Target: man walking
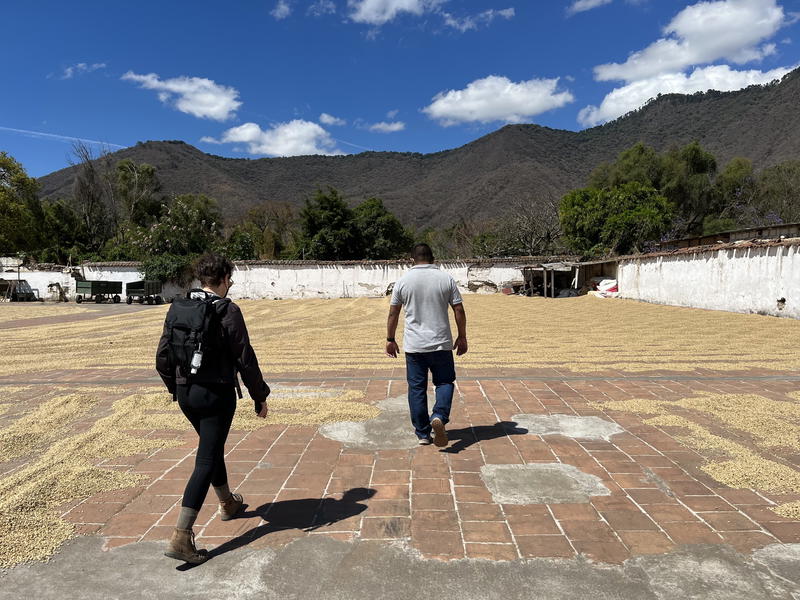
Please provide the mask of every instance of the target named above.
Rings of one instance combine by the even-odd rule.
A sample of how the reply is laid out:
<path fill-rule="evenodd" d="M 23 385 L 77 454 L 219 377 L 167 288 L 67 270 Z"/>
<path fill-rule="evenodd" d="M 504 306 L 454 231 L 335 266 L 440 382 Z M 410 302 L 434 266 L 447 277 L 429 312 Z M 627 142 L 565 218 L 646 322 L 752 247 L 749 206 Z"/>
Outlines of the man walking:
<path fill-rule="evenodd" d="M 453 351 L 459 356 L 467 353 L 466 318 L 463 301 L 454 279 L 435 265 L 432 250 L 427 244 L 417 244 L 413 250 L 414 265 L 394 286 L 388 320 L 386 350 L 388 356 L 396 358 L 400 349 L 395 339 L 401 306 L 405 308 L 404 346 L 408 387 L 408 399 L 412 423 L 421 446 L 434 443 L 438 447 L 447 446 L 448 440 L 445 426 L 449 420 L 454 390 L 455 373 Z M 427 397 L 428 371 L 430 371 L 435 389 L 435 404 L 429 416 Z M 448 316 L 448 306 L 453 308 L 458 334 L 454 344 Z M 435 436 L 431 441 L 431 430 Z"/>

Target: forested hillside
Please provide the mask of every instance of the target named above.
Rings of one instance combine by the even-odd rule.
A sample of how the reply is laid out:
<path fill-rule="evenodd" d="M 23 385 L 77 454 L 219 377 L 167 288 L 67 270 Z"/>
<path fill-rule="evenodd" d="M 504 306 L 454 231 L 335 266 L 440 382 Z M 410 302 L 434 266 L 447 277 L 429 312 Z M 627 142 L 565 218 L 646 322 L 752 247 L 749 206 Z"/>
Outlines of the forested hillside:
<path fill-rule="evenodd" d="M 141 143 L 113 154 L 112 160 L 129 159 L 154 166 L 166 194 L 201 193 L 217 199 L 227 222 L 238 220 L 252 207 L 265 201 L 284 202 L 298 208 L 318 188 L 335 187 L 352 203 L 378 196 L 406 225 L 443 227 L 457 222 L 465 215 L 477 220 L 499 216 L 513 203 L 557 199 L 570 190 L 585 185 L 592 170 L 600 163 L 612 160 L 622 151 L 640 141 L 660 151 L 697 141 L 715 156 L 720 167 L 736 156 L 749 158 L 757 169 L 800 157 L 800 112 L 796 106 L 800 94 L 800 69 L 775 84 L 748 88 L 737 92 L 663 96 L 612 123 L 579 132 L 555 130 L 534 125 L 509 125 L 459 148 L 432 154 L 373 152 L 344 156 L 307 156 L 287 158 L 233 159 L 206 154 L 186 143 L 174 141 Z M 73 167 L 40 178 L 42 197 L 67 197 L 72 193 Z"/>

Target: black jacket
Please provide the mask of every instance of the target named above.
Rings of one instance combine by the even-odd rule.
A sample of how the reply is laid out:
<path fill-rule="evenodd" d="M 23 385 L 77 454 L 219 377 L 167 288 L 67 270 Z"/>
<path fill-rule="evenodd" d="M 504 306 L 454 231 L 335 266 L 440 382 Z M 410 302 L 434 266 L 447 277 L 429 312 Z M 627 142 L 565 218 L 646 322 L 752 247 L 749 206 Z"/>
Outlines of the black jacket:
<path fill-rule="evenodd" d="M 213 364 L 203 368 L 196 375 L 192 375 L 191 382 L 196 383 L 236 384 L 236 371 L 240 374 L 243 382 L 257 406 L 266 400 L 270 390 L 263 378 L 256 355 L 251 345 L 248 333 L 241 311 L 237 305 L 230 301 L 215 302 L 215 307 L 221 316 L 222 334 L 221 338 L 223 346 L 213 356 Z M 171 368 L 169 360 L 168 343 L 168 333 L 165 325 L 156 353 L 156 369 L 170 392 L 174 395 L 176 385 L 185 385 L 189 382 L 179 366 Z M 211 298 L 216 296 L 206 293 L 206 297 Z M 192 295 L 199 293 L 193 290 Z"/>

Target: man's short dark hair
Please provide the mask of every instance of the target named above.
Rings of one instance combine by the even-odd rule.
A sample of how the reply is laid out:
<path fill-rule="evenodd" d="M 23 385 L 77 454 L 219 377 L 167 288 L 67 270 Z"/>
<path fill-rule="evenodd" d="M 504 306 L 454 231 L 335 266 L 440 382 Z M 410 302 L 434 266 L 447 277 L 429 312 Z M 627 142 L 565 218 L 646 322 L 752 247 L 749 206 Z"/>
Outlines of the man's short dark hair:
<path fill-rule="evenodd" d="M 434 258 L 432 250 L 428 244 L 421 243 L 414 246 L 412 253 L 412 257 L 415 262 L 421 262 L 432 263 L 434 262 Z"/>
<path fill-rule="evenodd" d="M 215 287 L 220 285 L 224 280 L 226 276 L 230 276 L 233 271 L 233 265 L 231 261 L 223 256 L 210 252 L 208 252 L 199 257 L 195 264 L 195 275 L 200 281 L 201 285 Z"/>

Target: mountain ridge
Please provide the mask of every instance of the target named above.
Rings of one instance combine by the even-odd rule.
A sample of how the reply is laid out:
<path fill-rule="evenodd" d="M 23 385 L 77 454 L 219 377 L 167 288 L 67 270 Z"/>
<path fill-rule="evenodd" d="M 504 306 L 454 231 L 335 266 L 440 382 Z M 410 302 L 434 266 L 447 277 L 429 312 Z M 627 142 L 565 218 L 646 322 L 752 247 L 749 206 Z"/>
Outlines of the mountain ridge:
<path fill-rule="evenodd" d="M 549 128 L 534 124 L 508 125 L 457 148 L 427 154 L 385 151 L 336 156 L 306 156 L 271 158 L 230 158 L 207 154 L 182 141 L 149 141 L 112 153 L 115 160 L 126 158 L 155 165 L 166 194 L 204 193 L 217 199 L 227 220 L 236 221 L 251 207 L 264 200 L 284 201 L 298 208 L 316 188 L 335 187 L 353 202 L 377 196 L 409 226 L 447 226 L 465 218 L 486 219 L 500 215 L 515 201 L 556 197 L 585 184 L 587 177 L 599 163 L 613 160 L 621 151 L 640 141 L 661 151 L 696 141 L 716 156 L 720 167 L 736 155 L 749 158 L 758 169 L 800 156 L 800 111 L 795 110 L 800 92 L 800 68 L 775 83 L 729 92 L 708 92 L 689 95 L 671 94 L 659 96 L 646 105 L 607 124 L 576 132 Z M 74 167 L 69 167 L 39 178 L 43 197 L 69 196 Z"/>

